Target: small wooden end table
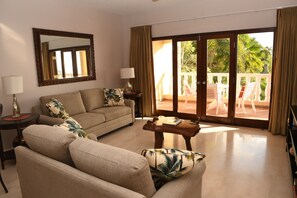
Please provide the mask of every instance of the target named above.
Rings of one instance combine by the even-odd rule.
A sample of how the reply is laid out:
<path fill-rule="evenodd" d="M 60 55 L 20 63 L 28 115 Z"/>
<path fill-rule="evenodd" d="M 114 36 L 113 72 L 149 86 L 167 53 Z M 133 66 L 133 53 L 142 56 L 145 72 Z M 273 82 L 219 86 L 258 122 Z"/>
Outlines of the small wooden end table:
<path fill-rule="evenodd" d="M 124 98 L 126 99 L 130 99 L 135 101 L 135 117 L 142 117 L 143 120 L 143 112 L 142 95 L 143 95 L 142 92 L 138 91 L 131 91 L 129 92 L 124 92 Z"/>
<path fill-rule="evenodd" d="M 187 150 L 192 150 L 190 139 L 196 135 L 200 130 L 199 122 L 194 122 L 187 120 L 182 120 L 182 122 L 176 126 L 172 125 L 164 125 L 166 124 L 161 125 L 157 125 L 156 122 L 159 118 L 155 118 L 151 121 L 147 121 L 147 122 L 143 127 L 143 129 L 147 130 L 152 131 L 155 133 L 155 148 L 162 148 L 164 140 L 164 136 L 163 134 L 164 132 L 177 134 L 182 135 L 185 140 Z"/>
<path fill-rule="evenodd" d="M 17 145 L 22 145 L 23 138 L 22 137 L 22 130 L 29 125 L 38 123 L 38 122 L 40 115 L 36 113 L 24 113 L 18 118 L 14 118 L 10 116 L 6 116 L 1 118 L 0 121 L 0 130 L 6 130 L 16 129 L 17 131 L 17 137 L 14 144 Z M 4 169 L 4 161 L 8 159 L 13 159 L 14 157 L 3 151 L 2 140 L 1 135 L 1 131 L 0 132 L 0 153 L 2 169 Z"/>

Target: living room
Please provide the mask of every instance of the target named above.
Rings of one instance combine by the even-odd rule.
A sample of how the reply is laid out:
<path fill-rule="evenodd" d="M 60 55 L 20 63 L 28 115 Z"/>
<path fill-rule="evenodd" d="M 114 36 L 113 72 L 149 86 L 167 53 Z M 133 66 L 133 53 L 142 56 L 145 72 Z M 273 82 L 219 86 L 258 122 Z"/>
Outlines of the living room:
<path fill-rule="evenodd" d="M 31 112 L 31 108 L 39 103 L 39 98 L 43 96 L 94 88 L 113 88 L 122 87 L 124 83 L 120 77 L 120 68 L 129 67 L 130 47 L 130 37 L 131 27 L 146 25 L 152 25 L 152 38 L 160 37 L 210 32 L 276 27 L 277 9 L 296 6 L 296 0 L 251 1 L 247 2 L 231 0 L 227 2 L 217 1 L 203 1 L 199 2 L 191 0 L 181 2 L 179 1 L 160 0 L 156 2 L 123 1 L 119 2 L 113 1 L 77 0 L 73 1 L 67 0 L 60 1 L 56 0 L 48 1 L 29 0 L 25 1 L 15 0 L 2 0 L 0 4 L 0 28 L 1 32 L 0 43 L 0 60 L 1 76 L 18 75 L 23 76 L 23 93 L 17 95 L 19 104 L 22 112 Z M 45 86 L 38 86 L 37 72 L 35 58 L 33 35 L 32 28 L 37 28 L 90 34 L 94 35 L 94 50 L 96 70 L 96 80 Z M 4 107 L 3 116 L 11 115 L 11 107 L 12 97 L 3 93 L 1 82 L 0 101 Z M 8 149 L 12 148 L 11 144 L 17 133 L 2 131 L 3 148 Z M 285 150 L 284 137 L 278 135 L 272 142 L 279 140 L 278 145 L 284 144 L 280 149 Z M 137 120 L 133 127 L 139 127 L 133 130 L 140 129 L 144 121 Z M 233 131 L 233 127 L 226 125 L 227 130 Z M 284 166 L 289 169 L 289 160 Z M 245 129 L 253 134 L 252 129 Z M 211 125 L 218 128 L 222 125 Z M 168 147 L 172 144 L 164 142 Z M 1 170 L 4 176 L 6 170 Z M 274 197 L 270 193 L 267 197 Z M 260 134 L 261 130 L 255 129 Z M 149 146 L 147 141 L 144 145 Z M 138 142 L 143 143 L 144 139 Z M 225 137 L 228 142 L 230 139 Z M 282 155 L 286 155 L 285 151 Z M 4 193 L 0 195 L 6 196 Z M 153 142 L 153 135 L 151 141 Z"/>

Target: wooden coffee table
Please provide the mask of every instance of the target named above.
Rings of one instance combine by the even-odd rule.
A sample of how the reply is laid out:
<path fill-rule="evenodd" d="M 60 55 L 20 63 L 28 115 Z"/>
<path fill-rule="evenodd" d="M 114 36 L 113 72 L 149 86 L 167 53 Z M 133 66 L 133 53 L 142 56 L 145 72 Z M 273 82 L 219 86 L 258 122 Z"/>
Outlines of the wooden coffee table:
<path fill-rule="evenodd" d="M 175 126 L 171 125 L 164 125 L 166 124 L 161 125 L 157 125 L 156 122 L 159 118 L 155 118 L 151 121 L 147 121 L 147 122 L 143 127 L 143 129 L 147 130 L 152 131 L 155 133 L 155 148 L 162 148 L 164 140 L 164 136 L 163 133 L 171 133 L 178 134 L 183 136 L 185 140 L 187 150 L 192 150 L 191 144 L 190 141 L 191 137 L 194 137 L 200 131 L 200 127 L 198 122 L 192 122 L 188 120 L 184 120 L 179 124 Z"/>

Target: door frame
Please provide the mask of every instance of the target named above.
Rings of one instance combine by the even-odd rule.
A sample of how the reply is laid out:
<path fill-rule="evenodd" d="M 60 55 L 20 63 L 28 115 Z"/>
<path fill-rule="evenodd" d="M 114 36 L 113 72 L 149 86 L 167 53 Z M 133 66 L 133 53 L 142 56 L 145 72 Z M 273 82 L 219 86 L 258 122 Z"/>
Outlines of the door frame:
<path fill-rule="evenodd" d="M 244 126 L 267 129 L 270 117 L 270 108 L 269 113 L 268 120 L 258 120 L 239 118 L 235 118 L 236 100 L 236 89 L 237 67 L 237 38 L 238 34 L 242 34 L 268 32 L 274 32 L 274 40 L 273 55 L 274 55 L 276 33 L 275 31 L 275 27 L 268 27 L 266 28 L 247 29 L 241 30 L 227 31 L 191 34 L 160 37 L 152 38 L 152 41 L 163 40 L 172 40 L 173 48 L 173 91 L 173 111 L 160 110 L 156 110 L 156 115 L 175 116 L 186 119 L 190 119 L 211 122 Z M 206 82 L 207 74 L 206 57 L 207 53 L 204 46 L 206 46 L 206 40 L 212 38 L 226 38 L 225 35 L 230 35 L 230 59 L 229 82 L 228 112 L 227 118 L 212 116 L 206 116 L 206 94 L 200 94 L 202 93 L 206 93 L 206 86 L 197 86 L 197 93 L 196 114 L 178 113 L 178 96 L 177 73 L 177 41 L 197 40 L 197 80 L 201 79 Z M 271 88 L 271 93 L 273 86 L 273 73 L 272 73 Z M 272 71 L 273 71 L 274 63 L 275 56 L 273 56 L 272 66 Z M 205 72 L 198 72 L 199 67 Z M 271 104 L 271 98 L 270 100 L 270 106 Z M 203 104 L 205 106 L 201 108 Z M 201 57 L 198 55 L 201 54 Z"/>

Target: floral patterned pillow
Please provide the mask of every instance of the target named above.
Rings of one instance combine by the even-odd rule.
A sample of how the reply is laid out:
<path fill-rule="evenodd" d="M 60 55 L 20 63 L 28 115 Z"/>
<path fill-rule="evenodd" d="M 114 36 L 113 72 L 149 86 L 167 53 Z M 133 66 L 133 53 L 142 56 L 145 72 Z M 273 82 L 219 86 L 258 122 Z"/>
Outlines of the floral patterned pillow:
<path fill-rule="evenodd" d="M 62 124 L 54 125 L 54 127 L 57 127 L 62 128 L 71 132 L 72 132 L 78 137 L 88 138 L 87 134 L 86 133 L 82 127 L 76 120 L 71 117 L 70 117 L 66 119 L 65 119 L 63 123 Z"/>
<path fill-rule="evenodd" d="M 54 98 L 52 98 L 46 105 L 47 109 L 49 110 L 49 114 L 53 117 L 65 119 L 68 119 L 69 118 L 69 114 L 66 112 L 64 107 L 62 103 L 58 100 Z"/>
<path fill-rule="evenodd" d="M 152 176 L 156 189 L 158 189 L 164 185 L 167 182 L 186 174 L 194 167 L 196 163 L 198 163 L 204 159 L 205 155 L 195 152 L 186 150 L 174 149 L 167 149 L 164 148 L 160 149 L 144 149 L 141 154 L 146 157 L 150 166 Z"/>
<path fill-rule="evenodd" d="M 115 106 L 124 106 L 123 90 L 122 88 L 110 89 L 105 88 L 103 89 L 104 95 L 104 106 L 108 107 Z"/>

